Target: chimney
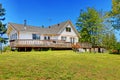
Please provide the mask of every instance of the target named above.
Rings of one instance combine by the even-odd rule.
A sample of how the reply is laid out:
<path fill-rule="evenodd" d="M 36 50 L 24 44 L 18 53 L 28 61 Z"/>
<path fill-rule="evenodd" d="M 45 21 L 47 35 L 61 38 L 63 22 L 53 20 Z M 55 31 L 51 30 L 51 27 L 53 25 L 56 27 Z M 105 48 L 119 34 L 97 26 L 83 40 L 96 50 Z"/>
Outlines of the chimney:
<path fill-rule="evenodd" d="M 51 28 L 51 26 L 48 27 Z"/>
<path fill-rule="evenodd" d="M 28 21 L 24 20 L 24 26 L 28 25 L 27 24 L 26 22 Z"/>
<path fill-rule="evenodd" d="M 26 31 L 26 20 L 24 20 L 24 28 Z"/>

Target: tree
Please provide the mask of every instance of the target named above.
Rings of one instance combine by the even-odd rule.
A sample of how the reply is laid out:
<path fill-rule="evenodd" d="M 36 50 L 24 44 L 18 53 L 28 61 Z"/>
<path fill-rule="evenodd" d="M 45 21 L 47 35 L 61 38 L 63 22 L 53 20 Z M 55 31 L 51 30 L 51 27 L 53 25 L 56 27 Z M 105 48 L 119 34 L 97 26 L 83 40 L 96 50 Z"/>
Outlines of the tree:
<path fill-rule="evenodd" d="M 112 33 L 105 33 L 103 36 L 101 44 L 102 42 L 102 46 L 106 47 L 104 48 L 111 50 L 109 49 L 114 49 L 116 47 L 117 41 L 114 33 L 110 32 Z"/>
<path fill-rule="evenodd" d="M 120 42 L 117 42 L 117 45 L 115 49 L 117 49 L 119 54 L 120 54 Z"/>
<path fill-rule="evenodd" d="M 7 38 L 4 38 L 3 36 L 6 32 L 7 31 L 5 23 L 4 25 L 3 22 L 5 19 L 4 14 L 5 16 L 5 10 L 6 9 L 2 8 L 2 4 L 0 4 L 0 41 L 1 47 L 0 45 L 1 49 L 2 52 L 2 43 L 6 43 L 7 42 Z"/>
<path fill-rule="evenodd" d="M 111 10 L 108 14 L 110 18 L 110 20 L 114 29 L 119 30 L 120 30 L 120 0 L 112 0 L 112 12 Z"/>
<path fill-rule="evenodd" d="M 112 15 L 114 16 L 120 14 L 120 0 L 112 0 Z"/>
<path fill-rule="evenodd" d="M 105 30 L 105 34 L 103 35 L 102 44 L 104 46 L 108 49 L 117 49 L 118 46 L 116 37 L 115 36 L 115 32 L 114 31 L 118 30 L 119 32 L 120 28 L 120 0 L 112 0 L 112 10 L 108 12 L 107 11 L 106 17 L 107 15 L 105 22 L 106 23 L 108 24 L 104 27 L 107 29 Z"/>
<path fill-rule="evenodd" d="M 100 12 L 93 8 L 87 8 L 87 10 L 85 11 L 81 10 L 80 12 L 80 16 L 79 16 L 76 24 L 79 32 L 80 32 L 82 39 L 83 42 L 91 42 L 93 46 L 99 45 L 100 43 L 100 39 L 103 28 L 103 24 L 101 23 L 103 23 L 103 19 L 100 13 Z"/>
<path fill-rule="evenodd" d="M 80 34 L 83 38 L 80 39 L 80 42 L 90 42 L 90 35 L 87 29 L 88 28 L 83 28 L 82 30 L 81 28 Z"/>

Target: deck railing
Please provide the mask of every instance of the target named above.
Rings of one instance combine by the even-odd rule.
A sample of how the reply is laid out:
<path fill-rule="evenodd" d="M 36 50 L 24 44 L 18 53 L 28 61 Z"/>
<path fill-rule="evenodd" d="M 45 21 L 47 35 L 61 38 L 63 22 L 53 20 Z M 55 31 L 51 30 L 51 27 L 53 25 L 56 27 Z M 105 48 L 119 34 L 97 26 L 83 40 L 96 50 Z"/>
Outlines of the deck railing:
<path fill-rule="evenodd" d="M 23 39 L 19 40 L 21 39 L 18 40 L 10 41 L 10 46 L 13 47 L 47 47 L 60 48 L 71 48 L 71 43 L 67 43 L 63 41 L 47 40 L 37 40 Z"/>

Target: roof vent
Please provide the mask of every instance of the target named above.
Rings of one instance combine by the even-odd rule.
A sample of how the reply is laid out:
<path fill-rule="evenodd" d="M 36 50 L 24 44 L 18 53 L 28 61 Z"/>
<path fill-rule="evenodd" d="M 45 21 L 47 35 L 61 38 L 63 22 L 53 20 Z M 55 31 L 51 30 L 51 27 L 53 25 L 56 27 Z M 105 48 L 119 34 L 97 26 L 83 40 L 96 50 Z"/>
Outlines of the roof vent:
<path fill-rule="evenodd" d="M 58 26 L 60 25 L 59 23 Z"/>
<path fill-rule="evenodd" d="M 28 25 L 27 24 L 27 22 L 26 24 L 27 20 L 24 20 L 24 26 Z"/>
<path fill-rule="evenodd" d="M 44 28 L 44 25 L 42 25 L 42 28 Z"/>

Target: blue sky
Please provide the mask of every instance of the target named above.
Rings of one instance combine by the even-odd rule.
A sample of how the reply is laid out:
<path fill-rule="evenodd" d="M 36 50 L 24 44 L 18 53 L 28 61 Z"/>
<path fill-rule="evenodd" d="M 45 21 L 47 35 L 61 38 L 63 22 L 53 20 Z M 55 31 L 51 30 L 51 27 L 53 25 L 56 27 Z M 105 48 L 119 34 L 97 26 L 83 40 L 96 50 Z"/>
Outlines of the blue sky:
<path fill-rule="evenodd" d="M 1 2 L 3 6 L 6 10 L 6 18 L 5 23 L 11 22 L 23 24 L 23 22 L 26 18 L 27 22 L 28 25 L 40 26 L 42 25 L 47 26 L 62 22 L 67 20 L 71 20 L 73 22 L 74 26 L 76 22 L 80 12 L 80 9 L 86 9 L 88 7 L 93 7 L 99 10 L 107 11 L 111 10 L 112 0 L 0 0 L 0 4 Z"/>
<path fill-rule="evenodd" d="M 80 10 L 81 9 L 86 9 L 88 7 L 94 7 L 99 10 L 102 10 L 107 11 L 111 9 L 111 0 L 0 0 L 0 3 L 2 3 L 4 8 L 6 9 L 6 23 L 9 22 L 19 23 L 23 23 L 24 19 L 28 20 L 27 21 L 27 24 L 32 25 L 40 26 L 43 25 L 47 26 L 58 23 L 64 21 L 68 20 L 69 18 L 73 23 L 74 25 L 76 21 L 78 16 L 79 16 Z"/>

